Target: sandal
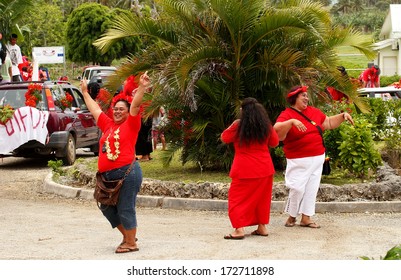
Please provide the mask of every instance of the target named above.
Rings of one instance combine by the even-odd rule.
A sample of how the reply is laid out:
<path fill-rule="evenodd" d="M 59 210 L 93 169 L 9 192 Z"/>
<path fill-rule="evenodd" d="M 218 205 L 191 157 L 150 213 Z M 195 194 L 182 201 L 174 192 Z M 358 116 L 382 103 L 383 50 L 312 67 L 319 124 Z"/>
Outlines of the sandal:
<path fill-rule="evenodd" d="M 125 253 L 139 251 L 139 248 L 137 247 L 126 247 L 121 245 L 119 246 L 118 246 L 115 252 L 116 253 Z"/>
<path fill-rule="evenodd" d="M 311 222 L 307 224 L 300 224 L 301 228 L 302 227 L 317 228 L 316 229 L 320 228 L 320 225 L 319 225 L 314 222 Z"/>
<path fill-rule="evenodd" d="M 294 227 L 296 222 L 296 219 L 294 219 L 294 220 L 290 222 L 290 220 L 289 222 L 290 218 L 288 218 L 285 224 L 285 227 Z"/>
<path fill-rule="evenodd" d="M 245 238 L 244 236 L 235 236 L 231 234 L 227 235 L 226 236 L 225 234 L 224 239 L 235 240 L 241 240 Z"/>

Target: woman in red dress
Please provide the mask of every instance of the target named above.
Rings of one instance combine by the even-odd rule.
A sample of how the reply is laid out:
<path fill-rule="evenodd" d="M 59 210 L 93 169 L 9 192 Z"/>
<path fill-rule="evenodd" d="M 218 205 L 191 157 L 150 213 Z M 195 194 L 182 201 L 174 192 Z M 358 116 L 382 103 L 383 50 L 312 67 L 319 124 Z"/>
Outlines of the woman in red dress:
<path fill-rule="evenodd" d="M 268 115 L 264 107 L 254 98 L 247 97 L 241 104 L 240 119 L 235 120 L 221 135 L 222 141 L 227 144 L 232 143 L 234 144 L 235 153 L 233 163 L 229 174 L 232 180 L 228 194 L 228 214 L 234 230 L 231 234 L 224 236 L 225 239 L 243 239 L 245 235 L 244 227 L 256 225 L 259 227 L 250 234 L 254 235 L 267 236 L 268 232 L 266 226 L 269 222 L 273 180 L 275 171 L 269 151 L 269 147 L 275 147 L 279 144 L 278 136 L 272 126 Z"/>

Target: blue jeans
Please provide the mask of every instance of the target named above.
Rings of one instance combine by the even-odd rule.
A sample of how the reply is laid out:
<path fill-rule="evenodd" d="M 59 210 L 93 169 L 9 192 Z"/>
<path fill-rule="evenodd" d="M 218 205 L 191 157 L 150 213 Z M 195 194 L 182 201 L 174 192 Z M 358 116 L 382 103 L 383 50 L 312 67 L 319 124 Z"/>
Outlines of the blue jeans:
<path fill-rule="evenodd" d="M 142 171 L 138 163 L 139 162 L 135 162 L 132 167 L 131 171 L 124 181 L 120 191 L 119 198 L 118 202 L 116 206 L 106 206 L 102 205 L 101 210 L 103 214 L 107 219 L 110 223 L 113 228 L 117 227 L 118 225 L 122 224 L 125 229 L 129 230 L 137 227 L 136 210 L 135 211 L 136 202 L 136 198 L 141 186 L 142 182 Z M 123 177 L 130 164 L 122 167 L 118 168 L 102 173 L 106 181 L 107 180 L 117 180 Z"/>

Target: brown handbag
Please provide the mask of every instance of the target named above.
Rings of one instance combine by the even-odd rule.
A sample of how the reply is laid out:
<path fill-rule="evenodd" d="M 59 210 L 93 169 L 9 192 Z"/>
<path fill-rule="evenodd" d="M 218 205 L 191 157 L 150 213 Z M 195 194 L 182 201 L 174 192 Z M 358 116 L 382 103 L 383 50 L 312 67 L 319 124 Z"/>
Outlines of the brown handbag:
<path fill-rule="evenodd" d="M 113 206 L 117 205 L 119 197 L 120 190 L 126 177 L 127 177 L 131 170 L 132 166 L 135 161 L 135 159 L 126 171 L 122 179 L 109 181 L 106 181 L 103 176 L 99 171 L 96 174 L 96 184 L 94 193 L 94 197 L 97 203 L 99 208 L 103 205 L 109 206 Z"/>

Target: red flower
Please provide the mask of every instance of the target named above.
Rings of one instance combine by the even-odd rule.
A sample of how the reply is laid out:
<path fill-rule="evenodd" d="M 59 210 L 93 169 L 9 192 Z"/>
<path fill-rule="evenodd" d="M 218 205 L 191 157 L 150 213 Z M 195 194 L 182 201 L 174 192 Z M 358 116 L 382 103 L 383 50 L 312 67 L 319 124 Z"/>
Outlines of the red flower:
<path fill-rule="evenodd" d="M 39 102 L 42 101 L 42 85 L 40 84 L 32 83 L 28 85 L 28 89 L 25 95 L 26 100 L 25 105 L 33 107 L 36 107 Z"/>
<path fill-rule="evenodd" d="M 107 112 L 109 108 L 113 98 L 113 95 L 107 90 L 103 88 L 101 88 L 96 98 L 96 101 L 99 105 L 103 112 Z"/>
<path fill-rule="evenodd" d="M 55 105 L 57 106 L 63 111 L 67 108 L 71 108 L 72 104 L 73 98 L 69 93 L 65 93 L 65 95 L 55 100 Z"/>

